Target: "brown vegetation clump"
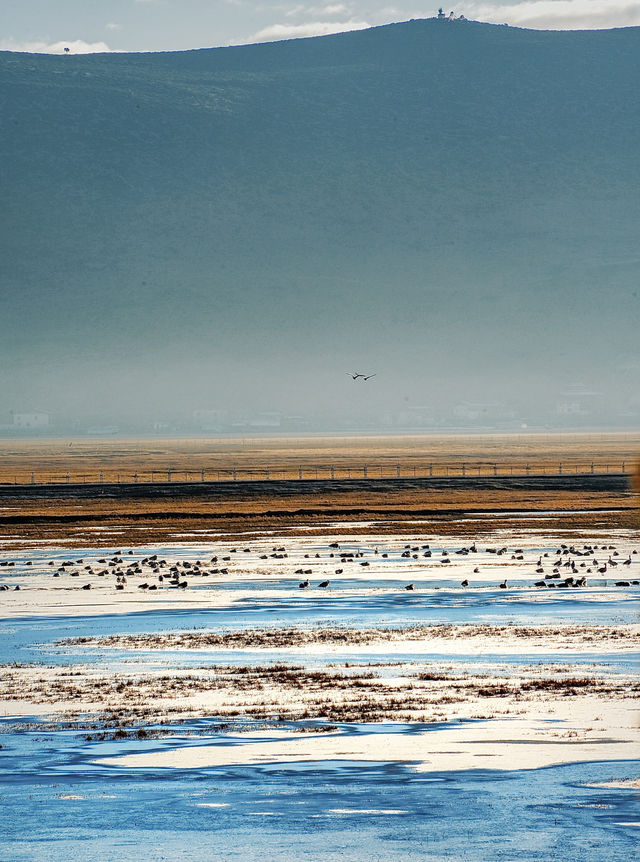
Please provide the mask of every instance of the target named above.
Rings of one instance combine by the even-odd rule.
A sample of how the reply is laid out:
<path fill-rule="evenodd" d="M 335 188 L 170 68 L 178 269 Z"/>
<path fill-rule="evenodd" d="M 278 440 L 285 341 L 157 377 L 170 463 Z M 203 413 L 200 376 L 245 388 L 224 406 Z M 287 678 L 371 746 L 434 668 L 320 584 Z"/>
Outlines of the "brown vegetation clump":
<path fill-rule="evenodd" d="M 63 646 L 86 646 L 132 650 L 149 650 L 260 649 L 316 647 L 358 645 L 385 642 L 399 643 L 426 640 L 466 640 L 477 637 L 485 641 L 503 640 L 507 637 L 531 640 L 553 644 L 556 648 L 595 643 L 599 645 L 623 641 L 628 648 L 640 647 L 640 634 L 636 627 L 624 626 L 568 625 L 518 626 L 510 625 L 468 624 L 455 625 L 435 624 L 431 625 L 416 625 L 399 628 L 380 627 L 371 629 L 336 628 L 308 629 L 301 628 L 247 629 L 222 633 L 197 630 L 183 632 L 130 635 L 114 635 L 96 638 L 82 637 L 65 639 L 59 643 Z M 274 664 L 269 671 L 274 672 L 280 667 Z"/>
<path fill-rule="evenodd" d="M 19 700 L 36 705 L 48 705 L 80 730 L 127 732 L 124 728 L 158 724 L 189 718 L 241 718 L 253 720 L 319 720 L 331 722 L 442 721 L 444 706 L 454 715 L 476 714 L 482 700 L 494 715 L 507 714 L 525 700 L 550 701 L 574 697 L 638 699 L 640 684 L 614 673 L 576 677 L 569 667 L 557 666 L 549 676 L 540 669 L 523 668 L 504 678 L 488 677 L 465 664 L 449 669 L 420 662 L 399 667 L 383 662 L 378 664 L 312 667 L 288 664 L 260 665 L 216 665 L 173 672 L 111 675 L 97 674 L 86 666 L 71 673 L 59 668 L 38 668 L 16 665 L 0 669 L 0 697 L 5 701 Z"/>

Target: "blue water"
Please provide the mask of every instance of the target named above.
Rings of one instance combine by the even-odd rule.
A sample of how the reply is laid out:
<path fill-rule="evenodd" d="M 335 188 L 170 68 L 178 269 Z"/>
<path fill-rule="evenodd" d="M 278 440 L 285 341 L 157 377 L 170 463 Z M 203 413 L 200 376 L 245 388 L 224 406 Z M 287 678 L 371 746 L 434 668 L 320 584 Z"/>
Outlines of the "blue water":
<path fill-rule="evenodd" d="M 212 716 L 164 727 L 169 735 L 160 739 L 96 740 L 95 734 L 40 719 L 0 719 L 0 862 L 160 860 L 353 860 L 507 862 L 534 860 L 572 862 L 630 861 L 637 857 L 637 838 L 640 824 L 637 794 L 630 790 L 588 787 L 592 783 L 635 777 L 638 768 L 630 761 L 580 763 L 535 770 L 420 772 L 408 764 L 380 762 L 314 762 L 192 769 L 134 769 L 95 762 L 104 756 L 196 745 L 238 745 L 238 730 L 255 726 L 250 722 L 227 722 Z M 215 664 L 247 664 L 289 661 L 320 666 L 328 656 L 291 650 L 127 650 L 64 644 L 69 637 L 172 632 L 199 629 L 221 632 L 253 627 L 332 626 L 366 627 L 448 623 L 527 624 L 636 622 L 640 589 L 595 586 L 584 590 L 497 589 L 497 582 L 479 581 L 464 591 L 445 566 L 427 580 L 413 572 L 415 592 L 405 592 L 398 581 L 360 571 L 358 580 L 336 578 L 328 591 L 298 589 L 295 577 L 264 577 L 194 581 L 195 591 L 214 589 L 227 595 L 227 606 L 82 616 L 0 619 L 0 663 L 90 664 L 104 672 L 179 668 Z M 342 649 L 330 653 L 330 662 L 465 662 L 481 672 L 513 673 L 524 665 L 568 664 L 602 674 L 630 673 L 636 670 L 640 654 L 570 651 L 502 654 L 417 654 L 390 643 L 388 652 Z M 35 552 L 13 556 L 18 566 L 2 569 L 0 580 L 28 585 L 33 569 L 26 562 L 111 556 L 113 551 Z M 207 551 L 188 545 L 156 549 L 160 556 L 206 560 Z M 380 725 L 375 729 L 408 734 L 437 729 L 438 725 Z M 359 733 L 358 725 L 338 726 L 342 734 Z M 272 729 L 275 734 L 301 725 L 283 723 Z M 527 548 L 529 557 L 551 549 Z M 315 565 L 314 560 L 298 560 L 290 565 Z M 237 588 L 252 596 L 233 596 Z M 397 565 L 404 542 L 398 542 Z"/>
<path fill-rule="evenodd" d="M 378 860 L 533 860 L 631 860 L 637 857 L 637 827 L 620 825 L 639 821 L 637 794 L 629 790 L 594 788 L 587 784 L 634 777 L 634 767 L 626 762 L 573 764 L 537 770 L 497 772 L 486 770 L 421 773 L 406 765 L 384 762 L 349 762 L 147 771 L 95 765 L 96 756 L 168 748 L 189 743 L 188 733 L 197 732 L 194 745 L 202 743 L 203 722 L 178 726 L 174 740 L 88 743 L 80 732 L 42 729 L 3 735 L 0 782 L 3 819 L 0 859 L 13 862 L 25 860 L 167 860 L 263 859 Z M 212 743 L 225 744 L 225 730 L 209 736 Z M 424 731 L 424 726 L 398 727 L 398 732 Z M 344 734 L 358 732 L 358 726 L 340 728 Z"/>

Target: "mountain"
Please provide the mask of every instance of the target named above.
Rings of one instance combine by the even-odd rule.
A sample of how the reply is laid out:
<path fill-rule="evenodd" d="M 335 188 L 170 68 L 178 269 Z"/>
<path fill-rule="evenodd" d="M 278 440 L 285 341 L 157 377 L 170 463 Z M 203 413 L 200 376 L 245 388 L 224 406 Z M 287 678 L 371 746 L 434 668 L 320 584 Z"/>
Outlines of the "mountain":
<path fill-rule="evenodd" d="M 374 416 L 406 405 L 452 405 L 462 401 L 517 404 L 517 415 L 551 412 L 569 389 L 581 386 L 604 409 L 640 419 L 639 279 L 640 271 L 640 109 L 640 28 L 585 32 L 539 32 L 468 22 L 429 19 L 312 39 L 175 53 L 56 56 L 0 53 L 1 304 L 0 325 L 0 399 L 5 406 L 42 405 L 71 412 L 89 410 L 116 418 L 142 408 L 155 414 L 207 406 Z M 379 373 L 374 385 L 355 388 L 343 372 L 349 369 Z"/>

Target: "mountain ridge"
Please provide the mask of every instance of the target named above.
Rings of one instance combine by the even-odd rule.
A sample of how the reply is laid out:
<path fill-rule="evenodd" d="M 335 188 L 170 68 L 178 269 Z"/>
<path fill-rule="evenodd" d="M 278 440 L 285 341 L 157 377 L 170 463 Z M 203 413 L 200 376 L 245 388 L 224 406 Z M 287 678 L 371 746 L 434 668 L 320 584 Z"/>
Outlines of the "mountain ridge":
<path fill-rule="evenodd" d="M 638 201 L 632 190 L 640 181 L 634 142 L 640 139 L 640 121 L 634 83 L 640 71 L 640 28 L 578 33 L 529 31 L 483 24 L 426 20 L 310 39 L 173 53 L 64 56 L 1 54 L 3 135 L 0 144 L 6 205 L 2 214 L 3 279 L 10 302 L 3 316 L 4 361 L 17 370 L 0 396 L 13 402 L 26 387 L 37 402 L 45 391 L 76 405 L 110 397 L 126 373 L 139 380 L 122 402 L 132 408 L 137 400 L 221 404 L 236 400 L 281 408 L 332 406 L 326 384 L 337 368 L 363 364 L 392 369 L 403 397 L 459 399 L 480 391 L 486 398 L 515 396 L 524 388 L 535 401 L 575 380 L 631 397 L 633 380 L 614 380 L 620 363 L 636 363 Z M 368 410 L 401 396 L 396 384 L 379 383 Z M 165 388 L 144 384 L 161 367 Z M 423 379 L 419 366 L 436 369 L 438 381 Z M 339 392 L 338 404 L 345 407 L 351 394 Z M 179 354 L 170 360 L 159 345 Z"/>

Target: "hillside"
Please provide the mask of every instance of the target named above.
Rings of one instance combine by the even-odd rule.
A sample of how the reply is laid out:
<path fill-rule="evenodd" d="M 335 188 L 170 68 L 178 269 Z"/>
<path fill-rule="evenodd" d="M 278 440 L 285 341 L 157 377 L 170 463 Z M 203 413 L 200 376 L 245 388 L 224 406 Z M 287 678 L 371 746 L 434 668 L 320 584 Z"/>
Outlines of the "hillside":
<path fill-rule="evenodd" d="M 450 26 L 429 19 L 322 38 L 183 53 L 63 56 L 0 53 L 2 297 L 0 363 L 11 371 L 0 385 L 4 405 L 60 405 L 68 411 L 97 408 L 116 418 L 136 403 L 157 414 L 173 404 L 182 408 L 250 405 L 256 409 L 354 411 L 463 399 L 548 406 L 575 384 L 640 416 L 639 376 L 640 118 L 636 86 L 640 76 L 640 29 L 551 33 L 459 22 Z M 375 389 L 349 389 L 346 368 L 378 371 Z"/>

